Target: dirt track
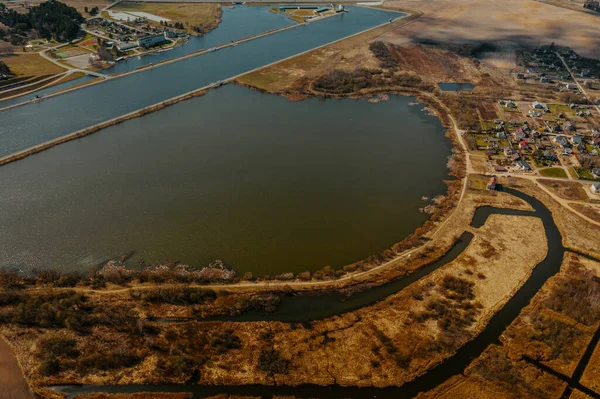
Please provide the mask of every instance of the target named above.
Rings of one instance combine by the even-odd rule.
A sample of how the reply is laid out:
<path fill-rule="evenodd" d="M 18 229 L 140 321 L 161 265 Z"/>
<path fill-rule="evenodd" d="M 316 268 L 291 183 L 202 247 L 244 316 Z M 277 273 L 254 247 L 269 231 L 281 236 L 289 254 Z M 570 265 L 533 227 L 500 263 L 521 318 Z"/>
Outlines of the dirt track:
<path fill-rule="evenodd" d="M 34 399 L 35 397 L 30 393 L 28 385 L 24 378 L 20 368 L 11 348 L 6 342 L 3 337 L 0 337 L 0 399 Z"/>

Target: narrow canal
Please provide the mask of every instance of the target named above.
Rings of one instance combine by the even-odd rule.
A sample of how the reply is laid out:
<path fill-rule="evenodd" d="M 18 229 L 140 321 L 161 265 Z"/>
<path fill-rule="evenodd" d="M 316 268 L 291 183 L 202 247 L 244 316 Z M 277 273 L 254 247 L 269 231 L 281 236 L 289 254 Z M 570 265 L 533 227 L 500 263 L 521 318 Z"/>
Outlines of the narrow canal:
<path fill-rule="evenodd" d="M 264 398 L 290 395 L 299 398 L 318 398 L 337 399 L 348 398 L 361 399 L 382 398 L 387 399 L 410 398 L 434 388 L 451 377 L 460 373 L 491 344 L 498 344 L 502 332 L 514 321 L 521 311 L 541 288 L 547 280 L 559 272 L 564 253 L 561 234 L 555 224 L 550 211 L 539 200 L 513 189 L 506 189 L 507 192 L 529 203 L 534 209 L 534 213 L 484 207 L 477 210 L 472 223 L 474 227 L 482 226 L 491 214 L 503 214 L 526 215 L 539 217 L 543 223 L 548 242 L 548 252 L 546 258 L 536 266 L 530 277 L 501 310 L 493 316 L 485 330 L 474 339 L 459 349 L 457 353 L 425 374 L 400 387 L 377 388 L 373 387 L 359 388 L 355 387 L 304 385 L 294 387 L 290 386 L 270 386 L 252 385 L 228 387 L 201 386 L 165 385 L 150 386 L 144 385 L 108 386 L 62 386 L 55 389 L 68 394 L 71 399 L 75 394 L 97 392 L 123 393 L 138 392 L 192 392 L 195 398 L 203 398 L 220 394 L 254 396 Z M 309 301 L 313 298 L 298 296 L 290 300 Z M 340 301 L 330 301 L 331 308 L 338 309 Z M 300 319 L 310 320 L 316 318 L 309 313 Z"/>
<path fill-rule="evenodd" d="M 47 99 L 41 102 L 30 104 L 0 112 L 0 157 L 5 156 L 30 147 L 162 101 L 286 58 L 387 22 L 391 19 L 399 17 L 398 13 L 352 6 L 348 13 L 281 32 L 205 54 L 161 66 Z"/>
<path fill-rule="evenodd" d="M 118 74 L 131 71 L 149 64 L 181 57 L 203 49 L 209 49 L 215 46 L 229 43 L 266 32 L 295 24 L 296 23 L 283 15 L 271 13 L 268 6 L 245 6 L 237 5 L 232 7 L 223 6 L 222 21 L 217 28 L 202 36 L 193 36 L 184 44 L 167 51 L 153 53 L 143 56 L 133 57 L 104 70 L 102 72 L 108 74 Z M 81 78 L 66 82 L 7 100 L 0 100 L 0 109 L 29 100 L 36 95 L 43 96 L 73 87 L 94 78 L 86 76 Z"/>

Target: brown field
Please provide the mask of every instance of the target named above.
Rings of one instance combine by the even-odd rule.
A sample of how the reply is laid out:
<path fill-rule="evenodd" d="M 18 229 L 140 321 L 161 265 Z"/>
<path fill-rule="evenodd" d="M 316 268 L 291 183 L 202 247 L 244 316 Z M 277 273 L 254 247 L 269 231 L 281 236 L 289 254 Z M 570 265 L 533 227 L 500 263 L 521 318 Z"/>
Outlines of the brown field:
<path fill-rule="evenodd" d="M 567 384 L 546 372 L 530 361 L 525 361 L 523 356 L 526 355 L 568 378 L 579 362 L 590 339 L 600 324 L 600 305 L 596 299 L 600 292 L 599 281 L 593 281 L 593 276 L 600 277 L 600 264 L 568 253 L 559 274 L 550 279 L 504 333 L 501 339 L 502 345 L 492 345 L 477 359 L 473 361 L 464 374 L 450 379 L 432 391 L 418 397 L 423 398 L 453 397 L 558 399 L 562 397 Z M 600 350 L 597 349 L 580 382 L 585 386 L 594 389 L 598 388 L 598 362 L 600 358 Z M 580 399 L 587 398 L 580 391 L 569 397 Z"/>
<path fill-rule="evenodd" d="M 583 384 L 596 392 L 600 394 L 600 345 L 595 349 L 586 369 L 581 379 L 582 384 Z"/>
<path fill-rule="evenodd" d="M 192 26 L 207 26 L 219 23 L 220 11 L 220 5 L 215 3 L 211 4 L 185 3 L 145 3 L 123 2 L 111 8 L 111 10 L 118 11 L 130 11 L 145 12 L 166 18 L 171 20 L 171 23 L 178 22 L 183 22 L 187 29 Z"/>
<path fill-rule="evenodd" d="M 600 206 L 596 205 L 597 206 L 589 206 L 581 204 L 574 203 L 570 203 L 569 206 L 585 215 L 586 216 L 598 222 L 600 222 Z"/>
<path fill-rule="evenodd" d="M 568 248 L 572 248 L 585 253 L 590 253 L 596 256 L 600 256 L 600 240 L 597 239 L 598 233 L 598 227 L 569 211 L 537 186 L 532 181 L 524 179 L 516 179 L 515 188 L 535 197 L 543 202 L 551 211 L 556 224 L 560 231 L 563 238 L 563 245 Z"/>
<path fill-rule="evenodd" d="M 561 198 L 568 200 L 583 201 L 589 201 L 589 197 L 586 192 L 584 187 L 581 183 L 577 182 L 561 181 L 542 179 L 538 179 L 538 182 L 549 188 L 550 190 Z"/>
<path fill-rule="evenodd" d="M 455 260 L 404 290 L 387 298 L 379 303 L 353 312 L 304 325 L 292 325 L 276 322 L 238 323 L 181 323 L 165 325 L 152 323 L 156 332 L 132 338 L 130 330 L 97 326 L 84 336 L 69 330 L 59 329 L 54 331 L 63 337 L 76 340 L 81 359 L 94 359 L 96 353 L 107 354 L 119 347 L 122 352 L 142 355 L 144 360 L 130 368 L 117 368 L 108 373 L 89 372 L 80 373 L 70 369 L 73 359 L 61 356 L 61 364 L 66 368 L 54 377 L 43 377 L 38 368 L 40 355 L 30 350 L 40 340 L 42 329 L 2 326 L 2 332 L 15 346 L 29 378 L 37 383 L 50 384 L 81 382 L 94 384 L 119 383 L 184 382 L 194 368 L 184 369 L 183 374 L 152 372 L 175 362 L 202 356 L 200 384 L 268 384 L 275 378 L 277 383 L 296 384 L 308 382 L 320 384 L 365 385 L 385 386 L 407 381 L 453 353 L 456 349 L 484 327 L 488 319 L 512 294 L 546 253 L 546 240 L 538 218 L 494 215 L 482 228 L 475 231 L 475 238 L 463 254 Z M 119 301 L 109 295 L 93 295 L 87 303 L 96 303 L 108 312 L 116 312 L 114 317 L 122 317 L 125 308 L 140 314 L 150 314 L 147 306 L 124 297 L 118 293 Z M 257 365 L 264 350 L 275 351 L 286 365 L 285 370 L 278 368 L 272 377 Z M 221 344 L 207 338 L 224 334 L 228 337 L 237 336 L 241 345 L 233 350 L 219 348 Z M 123 310 L 110 309 L 117 301 Z M 174 354 L 161 348 L 178 348 Z M 45 333 L 42 339 L 48 339 L 53 334 Z M 151 354 L 146 352 L 149 348 L 155 348 Z"/>
<path fill-rule="evenodd" d="M 383 37 L 384 41 L 400 44 L 411 43 L 431 43 L 454 47 L 460 46 L 463 51 L 473 49 L 473 54 L 483 59 L 491 61 L 494 65 L 510 69 L 515 66 L 515 57 L 514 48 L 554 43 L 571 47 L 578 53 L 593 58 L 600 58 L 600 37 L 597 32 L 599 18 L 594 15 L 556 7 L 531 0 L 484 1 L 474 0 L 397 0 L 384 3 L 386 7 L 396 7 L 421 10 L 425 13 L 424 17 L 404 28 L 396 29 Z M 480 45 L 483 43 L 491 44 L 487 48 Z"/>

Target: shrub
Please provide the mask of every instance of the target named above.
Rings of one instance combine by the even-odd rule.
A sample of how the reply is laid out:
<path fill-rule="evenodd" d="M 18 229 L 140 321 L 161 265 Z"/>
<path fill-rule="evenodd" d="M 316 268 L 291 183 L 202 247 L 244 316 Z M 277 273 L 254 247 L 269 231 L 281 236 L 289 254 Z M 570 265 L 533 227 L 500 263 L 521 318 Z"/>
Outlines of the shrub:
<path fill-rule="evenodd" d="M 371 43 L 369 47 L 371 51 L 378 60 L 380 60 L 380 67 L 388 69 L 393 67 L 393 69 L 397 68 L 397 60 L 394 56 L 389 50 L 387 46 L 381 41 L 378 41 Z"/>
<path fill-rule="evenodd" d="M 215 300 L 217 296 L 216 292 L 212 289 L 183 287 L 185 288 L 160 288 L 137 291 L 131 291 L 132 297 L 138 297 L 145 302 L 160 303 L 167 303 L 177 305 L 187 305 L 200 304 Z"/>
<path fill-rule="evenodd" d="M 271 376 L 278 374 L 289 374 L 290 361 L 282 358 L 281 353 L 273 348 L 263 348 L 259 356 L 258 365 L 258 369 L 264 372 Z"/>
<path fill-rule="evenodd" d="M 139 363 L 144 358 L 136 353 L 128 351 L 127 349 L 118 348 L 105 353 L 96 352 L 88 356 L 81 358 L 78 364 L 80 371 L 84 372 L 89 369 L 106 370 L 122 368 L 128 367 L 132 367 Z"/>
<path fill-rule="evenodd" d="M 228 351 L 234 349 L 238 349 L 242 347 L 242 343 L 239 337 L 235 334 L 233 330 L 228 329 L 218 333 L 211 338 L 211 346 L 219 353 L 224 353 Z"/>
<path fill-rule="evenodd" d="M 61 336 L 57 334 L 49 334 L 49 335 L 41 337 L 36 344 L 36 354 L 40 359 L 50 355 L 54 357 L 59 356 L 63 356 L 71 358 L 75 358 L 80 355 L 77 349 L 77 342 L 73 339 Z"/>
<path fill-rule="evenodd" d="M 60 370 L 60 364 L 58 360 L 55 356 L 51 356 L 42 361 L 39 366 L 39 372 L 44 376 L 51 376 L 57 374 Z"/>
<path fill-rule="evenodd" d="M 554 289 L 550 296 L 542 303 L 549 308 L 564 313 L 575 320 L 586 325 L 591 325 L 597 322 L 600 318 L 600 280 L 591 272 L 582 268 L 578 268 L 575 275 L 558 280 Z"/>

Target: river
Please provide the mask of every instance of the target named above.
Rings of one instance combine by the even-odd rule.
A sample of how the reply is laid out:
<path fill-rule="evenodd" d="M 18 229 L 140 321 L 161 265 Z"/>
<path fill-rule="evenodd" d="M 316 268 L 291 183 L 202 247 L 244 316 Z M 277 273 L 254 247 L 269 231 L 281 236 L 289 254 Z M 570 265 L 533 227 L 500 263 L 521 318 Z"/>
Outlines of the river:
<path fill-rule="evenodd" d="M 340 399 L 344 398 L 365 399 L 377 398 L 390 399 L 415 397 L 421 392 L 429 391 L 453 376 L 458 375 L 491 344 L 500 344 L 499 339 L 504 330 L 516 319 L 521 311 L 542 287 L 547 280 L 559 272 L 564 253 L 561 234 L 555 224 L 551 213 L 539 200 L 512 189 L 506 189 L 509 193 L 526 201 L 533 207 L 534 212 L 484 207 L 477 209 L 472 223 L 474 227 L 481 227 L 490 215 L 497 214 L 532 216 L 540 217 L 548 240 L 548 253 L 544 260 L 536 266 L 528 280 L 517 291 L 499 312 L 493 316 L 483 332 L 474 339 L 460 348 L 456 354 L 427 372 L 402 386 L 381 388 L 373 387 L 346 387 L 337 385 L 323 386 L 314 385 L 286 386 L 264 386 L 260 385 L 228 386 L 162 385 L 86 386 L 64 386 L 55 388 L 61 392 L 67 393 L 69 398 L 81 393 L 102 392 L 192 392 L 195 398 L 204 398 L 217 395 L 238 395 L 260 397 L 264 399 L 287 395 L 302 398 Z M 333 300 L 329 302 L 332 309 L 338 309 L 340 300 Z M 289 300 L 307 301 L 308 296 L 297 296 Z M 455 255 L 445 259 L 450 262 Z M 310 313 L 303 319 L 310 320 Z M 375 287 L 371 291 L 376 291 L 381 287 Z M 347 311 L 342 307 L 341 312 Z"/>
<path fill-rule="evenodd" d="M 391 96 L 390 100 L 375 104 L 365 100 L 320 100 L 315 98 L 294 102 L 279 96 L 262 94 L 240 86 L 227 85 L 201 96 L 108 128 L 96 134 L 64 144 L 0 168 L 0 227 L 0 266 L 26 269 L 51 267 L 66 270 L 85 270 L 90 266 L 135 250 L 132 265 L 142 258 L 149 262 L 179 260 L 199 267 L 219 258 L 241 271 L 251 271 L 258 275 L 315 270 L 329 265 L 337 268 L 377 253 L 405 237 L 427 219 L 417 208 L 427 205 L 420 197 L 445 193 L 446 163 L 452 147 L 438 119 L 422 111 L 422 106 L 410 106 L 413 97 Z"/>
<path fill-rule="evenodd" d="M 47 99 L 41 102 L 30 104 L 0 112 L 0 158 L 35 145 L 128 113 L 182 94 L 303 52 L 387 22 L 392 18 L 396 18 L 401 14 L 380 10 L 350 6 L 350 12 L 226 48 L 153 68 Z"/>

